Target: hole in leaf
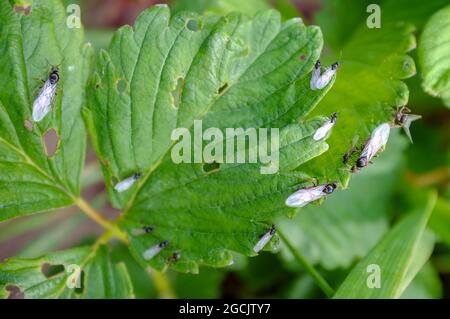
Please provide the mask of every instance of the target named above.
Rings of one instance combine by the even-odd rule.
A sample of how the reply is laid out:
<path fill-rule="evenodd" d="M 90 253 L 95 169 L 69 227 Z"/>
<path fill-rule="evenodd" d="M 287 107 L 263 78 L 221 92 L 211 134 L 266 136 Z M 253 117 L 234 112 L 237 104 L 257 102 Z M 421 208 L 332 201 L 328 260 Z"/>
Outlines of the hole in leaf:
<path fill-rule="evenodd" d="M 229 85 L 227 82 L 221 86 L 218 91 L 218 94 L 221 95 L 223 94 L 225 90 L 229 87 Z"/>
<path fill-rule="evenodd" d="M 24 126 L 30 133 L 33 129 L 33 123 L 29 120 L 27 118 L 24 122 Z"/>
<path fill-rule="evenodd" d="M 13 9 L 15 13 L 26 15 L 29 15 L 31 12 L 31 5 L 26 4 L 22 5 L 16 4 Z"/>
<path fill-rule="evenodd" d="M 187 29 L 189 29 L 191 31 L 197 31 L 201 29 L 201 23 L 199 21 L 195 20 L 188 20 L 186 24 Z"/>
<path fill-rule="evenodd" d="M 44 263 L 41 267 L 41 272 L 48 278 L 53 277 L 62 273 L 66 270 L 65 269 L 64 265 L 60 264 L 54 265 L 48 263 Z"/>
<path fill-rule="evenodd" d="M 9 295 L 8 294 L 8 299 L 24 299 L 24 294 L 17 285 L 9 285 L 7 286 L 6 287 L 6 291 L 8 291 Z"/>
<path fill-rule="evenodd" d="M 181 100 L 181 97 L 184 84 L 184 79 L 181 77 L 177 79 L 177 82 L 176 87 L 174 91 L 172 91 L 172 95 L 174 102 L 174 107 L 178 108 L 180 104 Z"/>
<path fill-rule="evenodd" d="M 52 128 L 47 131 L 43 137 L 45 148 L 46 153 L 48 157 L 52 157 L 55 153 L 58 147 L 59 142 L 59 138 L 57 133 L 55 129 Z"/>
<path fill-rule="evenodd" d="M 125 92 L 127 88 L 127 84 L 126 80 L 122 79 L 118 79 L 116 82 L 116 89 L 117 89 L 119 93 L 123 93 Z"/>
<path fill-rule="evenodd" d="M 211 163 L 204 163 L 202 167 L 202 170 L 206 173 L 211 173 L 219 170 L 220 168 L 220 163 L 213 162 Z"/>

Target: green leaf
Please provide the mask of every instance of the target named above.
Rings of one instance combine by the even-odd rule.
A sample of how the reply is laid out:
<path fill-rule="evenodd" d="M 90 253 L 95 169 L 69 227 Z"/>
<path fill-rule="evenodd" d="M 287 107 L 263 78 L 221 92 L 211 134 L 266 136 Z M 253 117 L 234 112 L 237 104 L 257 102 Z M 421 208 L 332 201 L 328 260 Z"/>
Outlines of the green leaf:
<path fill-rule="evenodd" d="M 427 223 L 436 202 L 436 193 L 431 192 L 426 195 L 426 201 L 417 207 L 395 226 L 353 269 L 335 294 L 334 298 L 399 298 L 403 292 L 428 259 L 432 252 L 434 245 L 434 236 L 429 232 L 425 232 Z M 380 287 L 378 288 L 369 286 L 370 276 L 376 275 L 376 271 L 368 266 L 375 265 L 379 267 L 380 281 Z"/>
<path fill-rule="evenodd" d="M 450 26 L 449 22 L 450 6 L 447 6 L 434 14 L 426 24 L 420 39 L 419 48 L 419 59 L 423 75 L 423 86 L 424 90 L 433 96 L 437 96 L 442 98 L 446 106 L 450 107 Z"/>
<path fill-rule="evenodd" d="M 114 33 L 114 30 L 104 29 L 91 29 L 86 31 L 86 41 L 87 41 L 92 44 L 92 46 L 96 49 L 106 49 L 108 46 Z"/>
<path fill-rule="evenodd" d="M 422 29 L 429 17 L 435 12 L 448 4 L 448 0 L 431 0 L 427 1 L 417 0 L 385 0 L 382 4 L 381 8 L 382 12 L 382 20 L 385 21 L 392 22 L 401 21 L 413 24 L 417 29 Z"/>
<path fill-rule="evenodd" d="M 205 13 L 208 14 L 224 15 L 228 14 L 232 12 L 240 12 L 245 13 L 251 15 L 255 14 L 260 11 L 270 9 L 269 1 L 265 0 L 248 0 L 244 1 L 236 0 L 176 0 L 171 3 L 172 12 L 176 13 L 180 11 L 192 11 L 201 14 Z"/>
<path fill-rule="evenodd" d="M 327 150 L 328 146 L 324 141 L 314 142 L 312 135 L 325 119 L 319 118 L 306 122 L 301 119 L 311 111 L 332 85 L 320 91 L 311 91 L 309 86 L 311 70 L 321 51 L 322 39 L 318 27 L 305 27 L 299 18 L 282 23 L 279 14 L 274 11 L 265 11 L 250 18 L 241 14 L 232 14 L 225 17 L 204 16 L 183 12 L 171 17 L 168 7 L 158 6 L 145 11 L 138 19 L 134 28 L 123 27 L 115 35 L 107 52 L 102 52 L 95 76 L 89 88 L 90 102 L 85 114 L 105 175 L 109 193 L 116 207 L 126 209 L 119 223 L 129 234 L 133 254 L 140 262 L 147 264 L 141 256 L 145 250 L 165 240 L 169 240 L 169 246 L 149 262 L 156 269 L 163 269 L 174 252 L 181 252 L 181 259 L 171 265 L 179 270 L 197 272 L 199 264 L 214 266 L 225 266 L 231 262 L 231 250 L 247 255 L 254 255 L 253 248 L 260 236 L 268 231 L 271 217 L 294 212 L 284 206 L 284 202 L 288 195 L 306 183 L 308 177 L 292 170 Z M 170 139 L 174 128 L 188 128 L 192 134 L 194 120 L 202 120 L 203 128 L 216 127 L 225 133 L 225 128 L 253 128 L 268 127 L 280 129 L 280 172 L 273 175 L 260 174 L 260 164 L 222 164 L 212 172 L 207 171 L 203 163 L 175 164 L 171 158 L 171 150 L 175 142 Z M 116 193 L 112 185 L 138 172 L 144 174 L 128 191 Z M 154 227 L 154 231 L 144 236 L 132 235 L 135 230 L 146 225 Z M 117 90 L 118 79 L 124 80 L 125 90 Z"/>
<path fill-rule="evenodd" d="M 0 221 L 33 213 L 70 205 L 79 193 L 80 187 L 80 174 L 83 166 L 86 144 L 84 126 L 80 114 L 80 110 L 84 100 L 84 89 L 87 78 L 87 59 L 90 49 L 82 45 L 83 37 L 83 29 L 69 29 L 66 25 L 65 9 L 58 0 L 42 1 L 28 1 L 31 5 L 31 12 L 27 15 L 15 12 L 13 5 L 6 1 L 0 2 L 0 63 L 2 67 L 0 71 L 0 156 Z M 48 62 L 55 65 L 59 64 L 60 76 L 56 97 L 51 111 L 43 121 L 34 124 L 31 131 L 25 127 L 31 123 L 25 124 L 31 119 L 32 105 L 41 84 L 40 79 L 47 80 L 50 69 Z M 48 157 L 45 149 L 44 136 L 51 129 L 55 130 L 59 140 L 55 154 Z"/>
<path fill-rule="evenodd" d="M 124 263 L 129 274 L 135 298 L 140 299 L 153 299 L 158 298 L 158 296 L 155 285 L 154 280 L 152 280 L 149 269 L 142 268 L 131 255 L 127 246 L 122 244 L 118 245 L 114 245 L 111 250 L 111 258 L 113 262 L 120 262 Z"/>
<path fill-rule="evenodd" d="M 392 195 L 396 184 L 401 176 L 404 160 L 400 153 L 406 146 L 407 141 L 393 132 L 386 150 L 377 160 L 377 164 L 369 167 L 353 177 L 349 189 L 336 191 L 319 207 L 311 205 L 302 209 L 292 221 L 281 217 L 276 223 L 290 241 L 311 264 L 317 264 L 328 270 L 350 267 L 355 260 L 365 256 L 388 230 L 389 226 Z M 298 270 L 299 265 L 288 250 L 281 250 L 281 255 L 289 267 Z"/>
<path fill-rule="evenodd" d="M 322 295 L 317 287 L 317 286 L 312 277 L 307 274 L 302 274 L 297 278 L 293 281 L 291 286 L 286 293 L 285 298 L 290 299 L 307 299 L 320 298 Z"/>
<path fill-rule="evenodd" d="M 427 1 L 419 0 L 361 0 L 357 1 L 347 0 L 327 0 L 324 4 L 322 10 L 318 11 L 316 18 L 324 33 L 324 37 L 326 45 L 331 47 L 338 52 L 351 38 L 362 23 L 366 27 L 366 23 L 373 13 L 372 9 L 368 11 L 368 7 L 373 4 L 378 5 L 380 9 L 380 15 L 381 29 L 387 25 L 400 22 L 413 24 L 417 29 L 422 29 L 425 23 L 433 13 L 448 4 L 448 0 L 431 0 Z"/>
<path fill-rule="evenodd" d="M 261 11 L 273 8 L 280 12 L 284 19 L 296 18 L 300 13 L 295 6 L 290 0 L 248 0 L 244 1 L 236 0 L 174 0 L 169 4 L 173 13 L 177 13 L 181 11 L 192 11 L 201 14 L 208 14 L 225 15 L 234 12 L 241 12 L 249 15 L 253 15 Z"/>
<path fill-rule="evenodd" d="M 435 233 L 446 245 L 450 246 L 450 205 L 449 201 L 443 198 L 438 198 L 436 205 L 430 220 L 430 227 Z"/>
<path fill-rule="evenodd" d="M 314 112 L 324 114 L 331 114 L 337 111 L 339 115 L 338 121 L 334 128 L 334 132 L 328 141 L 330 148 L 328 152 L 307 164 L 302 170 L 325 181 L 340 181 L 342 185 L 347 186 L 350 178 L 350 169 L 356 159 L 352 158 L 348 164 L 344 164 L 342 158 L 351 149 L 353 139 L 358 138 L 357 146 L 362 146 L 374 128 L 382 123 L 391 121 L 394 107 L 407 104 L 409 92 L 407 86 L 401 81 L 415 74 L 415 63 L 406 53 L 415 47 L 414 29 L 411 25 L 400 22 L 394 23 L 384 23 L 381 29 L 368 29 L 364 21 L 354 31 L 345 43 L 332 54 L 333 59 L 340 59 L 340 65 L 334 87 L 320 103 Z M 324 58 L 329 60 L 330 56 Z"/>
<path fill-rule="evenodd" d="M 376 1 L 366 0 L 357 1 L 347 0 L 329 0 L 324 3 L 323 7 L 315 17 L 324 34 L 325 44 L 330 47 L 337 50 L 341 49 L 345 44 L 352 37 L 355 30 L 365 21 L 365 17 L 369 15 L 366 11 L 367 6 Z"/>
<path fill-rule="evenodd" d="M 54 253 L 36 259 L 27 259 L 15 257 L 7 259 L 5 263 L 0 264 L 0 298 L 11 298 L 11 292 L 14 292 L 14 297 L 37 298 L 133 298 L 133 293 L 131 283 L 125 266 L 121 263 L 111 264 L 107 246 L 100 246 L 90 247 L 80 247 Z M 80 280 L 79 289 L 74 285 Z"/>
<path fill-rule="evenodd" d="M 440 280 L 438 272 L 436 270 L 430 262 L 427 262 L 410 284 L 401 296 L 402 299 L 437 299 L 442 298 L 442 284 Z"/>

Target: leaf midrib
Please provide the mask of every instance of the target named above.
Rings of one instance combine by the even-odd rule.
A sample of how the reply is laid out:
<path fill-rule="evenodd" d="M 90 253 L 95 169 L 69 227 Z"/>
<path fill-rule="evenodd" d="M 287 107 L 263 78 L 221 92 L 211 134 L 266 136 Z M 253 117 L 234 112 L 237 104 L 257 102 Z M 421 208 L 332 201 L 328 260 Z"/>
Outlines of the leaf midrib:
<path fill-rule="evenodd" d="M 179 184 L 175 186 L 161 191 L 156 193 L 154 193 L 150 196 L 152 197 L 166 193 L 177 188 L 184 187 L 190 184 L 209 177 L 209 176 L 213 174 L 206 174 L 198 176 L 198 175 L 193 179 L 182 184 Z M 302 142 L 306 139 L 310 137 L 311 137 L 312 133 L 311 135 L 306 135 L 299 139 L 285 145 L 280 148 L 280 152 L 283 149 L 290 147 L 291 145 L 298 144 Z M 221 168 L 220 172 L 224 172 L 232 169 L 236 169 L 241 167 L 245 165 L 247 165 L 247 163 L 241 163 L 234 165 L 226 166 L 223 168 Z M 262 164 L 260 163 L 255 163 L 258 164 Z M 279 172 L 278 175 L 280 174 Z M 242 202 L 245 203 L 247 202 Z"/>
<path fill-rule="evenodd" d="M 39 166 L 24 152 L 13 145 L 9 143 L 0 136 L 0 142 L 4 144 L 10 148 L 15 152 L 24 158 L 27 164 L 31 166 L 44 176 L 54 184 L 53 186 L 61 191 L 73 199 L 73 195 L 67 191 L 64 187 L 55 181 L 53 177 L 51 176 Z"/>

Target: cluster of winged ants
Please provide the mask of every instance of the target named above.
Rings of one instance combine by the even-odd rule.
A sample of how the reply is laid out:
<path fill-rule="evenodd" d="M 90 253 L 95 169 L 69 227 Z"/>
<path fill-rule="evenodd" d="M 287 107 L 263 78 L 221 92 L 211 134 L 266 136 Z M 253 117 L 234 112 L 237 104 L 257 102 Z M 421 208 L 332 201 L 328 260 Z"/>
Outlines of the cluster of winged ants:
<path fill-rule="evenodd" d="M 412 143 L 412 140 L 409 128 L 412 122 L 421 118 L 421 116 L 410 114 L 410 110 L 405 106 L 397 108 L 393 114 L 393 118 L 390 122 L 381 124 L 374 129 L 364 144 L 360 149 L 360 153 L 356 162 L 351 168 L 351 172 L 355 173 L 368 165 L 372 159 L 384 150 L 388 140 L 391 128 L 396 127 L 402 127 Z M 332 182 L 323 185 L 303 188 L 297 191 L 287 198 L 285 204 L 290 207 L 302 207 L 327 195 L 331 194 L 337 187 L 337 182 Z M 336 72 L 339 64 L 335 63 L 321 74 L 320 70 L 321 66 L 320 61 L 316 62 L 310 83 L 311 90 L 315 90 L 323 88 L 329 83 Z M 317 141 L 326 137 L 338 120 L 336 111 L 321 127 L 316 130 L 313 139 Z M 351 148 L 343 157 L 343 163 L 347 164 L 352 156 L 358 149 L 356 146 L 357 140 L 354 139 Z"/>
<path fill-rule="evenodd" d="M 409 128 L 412 122 L 422 117 L 418 115 L 410 114 L 410 111 L 405 105 L 396 109 L 393 113 L 392 121 L 381 124 L 374 129 L 361 148 L 356 148 L 357 137 L 353 140 L 351 149 L 343 156 L 343 163 L 347 165 L 353 154 L 360 150 L 359 156 L 353 166 L 349 170 L 354 173 L 369 165 L 372 159 L 384 150 L 388 140 L 391 128 L 402 127 L 410 140 L 412 140 Z M 48 78 L 44 83 L 38 95 L 33 104 L 32 117 L 34 122 L 39 122 L 50 112 L 52 103 L 56 94 L 57 86 L 59 79 L 59 70 L 57 66 L 52 66 Z M 291 195 L 286 199 L 285 204 L 289 207 L 303 207 L 309 203 L 320 199 L 332 193 L 338 186 L 336 182 L 330 182 L 322 185 L 302 188 Z M 339 66 L 338 62 L 333 64 L 321 73 L 321 64 L 318 60 L 313 69 L 310 85 L 311 90 L 320 90 L 324 88 L 328 85 L 335 74 Z M 319 141 L 328 136 L 333 127 L 337 121 L 338 115 L 336 112 L 316 130 L 313 136 L 314 141 Z M 141 173 L 136 173 L 131 176 L 117 183 L 114 187 L 117 192 L 123 192 L 129 189 L 142 175 Z M 252 250 L 256 253 L 262 250 L 271 239 L 275 233 L 275 227 L 273 224 L 268 231 L 262 235 Z M 144 260 L 149 260 L 155 256 L 170 243 L 166 239 L 144 251 L 143 256 Z M 154 228 L 150 226 L 146 226 L 132 230 L 132 235 L 138 236 L 144 234 L 148 234 L 152 232 Z M 167 260 L 170 262 L 177 261 L 180 257 L 180 253 L 176 252 Z"/>

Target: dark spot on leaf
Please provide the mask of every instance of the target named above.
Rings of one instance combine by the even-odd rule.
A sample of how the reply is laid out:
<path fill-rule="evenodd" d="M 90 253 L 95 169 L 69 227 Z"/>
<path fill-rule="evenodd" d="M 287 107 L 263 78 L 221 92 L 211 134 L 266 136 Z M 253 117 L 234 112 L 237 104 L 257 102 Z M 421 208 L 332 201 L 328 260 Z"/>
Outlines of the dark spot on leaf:
<path fill-rule="evenodd" d="M 242 50 L 242 56 L 246 57 L 249 56 L 250 52 L 250 50 L 248 46 L 246 47 Z"/>
<path fill-rule="evenodd" d="M 203 171 L 206 173 L 211 173 L 219 170 L 220 168 L 220 163 L 212 162 L 214 163 L 204 163 L 202 167 Z"/>
<path fill-rule="evenodd" d="M 174 102 L 174 107 L 178 108 L 180 104 L 181 100 L 181 97 L 184 84 L 184 79 L 181 77 L 180 76 L 177 80 L 177 82 L 176 87 L 174 91 L 172 91 L 172 95 Z"/>
<path fill-rule="evenodd" d="M 24 122 L 24 126 L 30 133 L 33 129 L 33 123 L 29 120 L 27 118 Z"/>
<path fill-rule="evenodd" d="M 116 89 L 117 89 L 119 93 L 123 93 L 125 92 L 127 88 L 127 84 L 126 80 L 122 79 L 118 79 L 116 82 Z"/>
<path fill-rule="evenodd" d="M 305 55 L 301 55 L 300 58 L 300 60 L 304 61 L 306 59 Z"/>
<path fill-rule="evenodd" d="M 221 95 L 224 93 L 229 86 L 227 82 L 221 86 L 218 91 L 218 94 Z"/>
<path fill-rule="evenodd" d="M 14 285 L 8 285 L 7 287 L 6 285 L 6 290 L 9 292 L 8 299 L 24 299 L 24 294 L 20 289 L 18 286 Z"/>
<path fill-rule="evenodd" d="M 191 31 L 195 31 L 193 32 L 200 30 L 201 28 L 202 27 L 200 22 L 196 20 L 188 20 L 186 24 L 186 28 L 190 30 Z"/>
<path fill-rule="evenodd" d="M 106 159 L 101 159 L 102 163 L 107 167 L 109 166 L 109 161 Z"/>
<path fill-rule="evenodd" d="M 47 131 L 43 137 L 44 144 L 45 146 L 45 150 L 48 157 L 52 157 L 55 153 L 58 147 L 59 143 L 59 138 L 57 133 L 55 129 L 52 128 Z"/>
<path fill-rule="evenodd" d="M 28 15 L 31 13 L 31 5 L 23 4 L 25 5 L 20 5 L 16 4 L 15 6 L 14 4 L 14 12 L 19 14 Z"/>
<path fill-rule="evenodd" d="M 44 263 L 41 267 L 41 272 L 48 278 L 56 276 L 64 272 L 65 271 L 65 267 L 61 264 L 53 265 L 48 263 Z"/>

